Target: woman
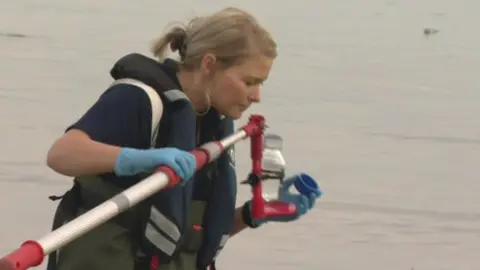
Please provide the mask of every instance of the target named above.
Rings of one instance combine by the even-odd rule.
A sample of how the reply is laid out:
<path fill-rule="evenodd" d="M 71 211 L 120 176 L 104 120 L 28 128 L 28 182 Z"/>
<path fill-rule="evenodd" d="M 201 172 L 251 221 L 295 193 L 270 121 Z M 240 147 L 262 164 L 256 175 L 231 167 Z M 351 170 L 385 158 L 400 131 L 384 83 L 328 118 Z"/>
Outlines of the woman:
<path fill-rule="evenodd" d="M 195 174 L 195 159 L 187 152 L 201 144 L 233 133 L 233 120 L 239 119 L 251 104 L 260 101 L 260 86 L 267 78 L 277 53 L 276 44 L 270 35 L 250 14 L 235 8 L 228 8 L 208 16 L 195 18 L 184 27 L 175 27 L 155 42 L 152 50 L 158 61 L 139 54 L 131 54 L 119 59 L 110 72 L 115 81 L 101 96 L 93 106 L 52 145 L 47 158 L 47 165 L 60 174 L 74 177 L 74 187 L 64 195 L 55 215 L 54 228 L 68 221 L 137 182 L 161 165 L 168 165 L 183 179 L 182 184 L 156 194 L 150 199 L 102 225 L 67 245 L 49 258 L 49 270 L 94 270 L 173 269 L 186 270 L 203 269 L 214 264 L 215 259 L 228 237 L 248 227 L 254 228 L 269 221 L 295 220 L 313 206 L 318 194 L 307 197 L 291 195 L 288 200 L 297 204 L 298 213 L 286 220 L 251 220 L 249 202 L 235 210 L 236 182 L 233 160 L 225 153 L 215 162 Z M 180 55 L 180 63 L 164 57 L 168 46 Z M 160 105 L 155 104 L 156 96 L 161 98 Z"/>

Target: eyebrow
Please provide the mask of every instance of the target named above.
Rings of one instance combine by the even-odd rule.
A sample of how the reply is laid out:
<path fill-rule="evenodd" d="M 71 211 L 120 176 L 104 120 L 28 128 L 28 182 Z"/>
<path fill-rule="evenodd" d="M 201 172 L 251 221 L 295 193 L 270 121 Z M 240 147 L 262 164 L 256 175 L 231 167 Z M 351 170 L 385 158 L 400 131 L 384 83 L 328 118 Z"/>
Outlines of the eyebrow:
<path fill-rule="evenodd" d="M 255 76 L 248 75 L 244 77 L 247 79 L 252 80 L 253 80 L 258 83 L 260 83 L 266 80 L 268 78 L 263 78 Z"/>

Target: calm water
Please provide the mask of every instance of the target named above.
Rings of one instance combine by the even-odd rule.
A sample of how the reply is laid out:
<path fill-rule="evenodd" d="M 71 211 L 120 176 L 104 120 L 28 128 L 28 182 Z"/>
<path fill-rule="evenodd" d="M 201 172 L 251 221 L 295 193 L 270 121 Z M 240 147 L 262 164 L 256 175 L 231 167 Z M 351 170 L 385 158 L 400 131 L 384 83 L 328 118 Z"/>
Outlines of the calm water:
<path fill-rule="evenodd" d="M 285 155 L 291 173 L 303 171 L 317 177 L 326 194 L 311 214 L 293 224 L 273 224 L 256 231 L 248 231 L 233 239 L 219 261 L 220 269 L 313 269 L 344 270 L 350 269 L 389 270 L 477 270 L 480 265 L 480 220 L 479 178 L 480 138 L 480 77 L 480 38 L 476 25 L 480 5 L 478 1 L 415 0 L 319 1 L 309 0 L 280 2 L 271 0 L 257 1 L 175 1 L 186 8 L 166 8 L 162 1 L 144 0 L 140 6 L 131 1 L 60 1 L 21 0 L 0 3 L 0 32 L 23 34 L 24 38 L 0 36 L 0 202 L 0 252 L 5 253 L 29 238 L 38 238 L 48 231 L 55 204 L 46 199 L 48 195 L 64 191 L 70 184 L 69 179 L 55 174 L 45 166 L 46 150 L 63 129 L 82 114 L 110 82 L 108 71 L 117 58 L 132 51 L 147 53 L 150 41 L 162 32 L 166 23 L 230 5 L 248 8 L 270 29 L 278 41 L 280 56 L 263 91 L 263 103 L 251 110 L 265 114 L 273 131 L 282 135 L 285 141 Z M 237 156 L 239 177 L 245 177 L 248 169 L 248 143 L 241 143 Z M 427 39 L 423 36 L 424 27 L 437 28 L 439 32 Z M 241 187 L 240 205 L 247 198 L 249 189 Z"/>

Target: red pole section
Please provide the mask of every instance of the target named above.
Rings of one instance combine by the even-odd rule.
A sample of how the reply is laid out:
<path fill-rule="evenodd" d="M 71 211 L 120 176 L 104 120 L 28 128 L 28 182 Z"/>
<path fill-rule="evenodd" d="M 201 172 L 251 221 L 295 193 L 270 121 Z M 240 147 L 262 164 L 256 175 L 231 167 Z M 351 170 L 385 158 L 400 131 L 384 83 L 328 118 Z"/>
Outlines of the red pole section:
<path fill-rule="evenodd" d="M 42 246 L 38 242 L 34 241 L 27 241 L 22 244 L 20 248 L 12 252 L 0 260 L 0 270 L 23 270 L 28 268 L 32 266 L 36 266 L 41 264 L 45 255 L 44 254 Z"/>
<path fill-rule="evenodd" d="M 263 169 L 262 169 L 263 147 L 263 134 L 265 126 L 265 120 L 263 116 L 259 115 L 252 115 L 250 118 L 250 122 L 251 124 L 250 129 L 246 130 L 251 139 L 251 150 L 252 170 L 252 174 L 255 180 L 252 184 L 252 205 L 251 214 L 253 218 L 265 218 L 265 213 L 264 209 L 265 207 L 265 202 L 262 195 L 262 182 L 261 177 Z"/>
<path fill-rule="evenodd" d="M 250 125 L 246 131 L 251 140 L 251 148 L 252 170 L 251 174 L 252 196 L 251 214 L 252 218 L 257 219 L 272 217 L 290 216 L 296 214 L 296 208 L 294 204 L 280 201 L 275 201 L 265 202 L 262 190 L 262 177 L 263 171 L 262 164 L 264 145 L 264 138 L 263 138 L 265 126 L 265 119 L 260 115 L 252 115 L 250 118 Z"/>

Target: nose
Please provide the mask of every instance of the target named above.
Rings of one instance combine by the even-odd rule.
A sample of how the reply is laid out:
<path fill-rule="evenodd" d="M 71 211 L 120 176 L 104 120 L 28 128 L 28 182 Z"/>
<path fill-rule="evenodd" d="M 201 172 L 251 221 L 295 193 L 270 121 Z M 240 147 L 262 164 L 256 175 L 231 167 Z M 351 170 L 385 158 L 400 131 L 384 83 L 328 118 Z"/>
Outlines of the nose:
<path fill-rule="evenodd" d="M 259 103 L 260 101 L 260 88 L 261 87 L 257 86 L 253 88 L 248 97 L 250 102 L 253 103 Z"/>

